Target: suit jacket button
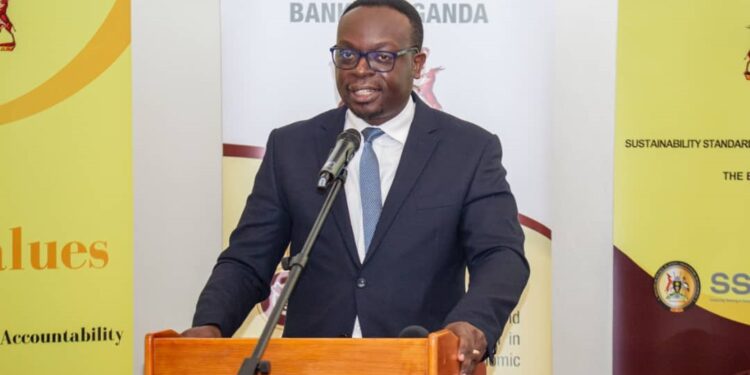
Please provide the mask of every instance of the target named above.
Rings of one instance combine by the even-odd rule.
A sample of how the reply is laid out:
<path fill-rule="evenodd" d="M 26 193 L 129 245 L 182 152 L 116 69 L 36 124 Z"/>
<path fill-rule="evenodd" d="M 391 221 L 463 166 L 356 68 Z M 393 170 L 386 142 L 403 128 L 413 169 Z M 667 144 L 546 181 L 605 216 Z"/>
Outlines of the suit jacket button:
<path fill-rule="evenodd" d="M 365 288 L 366 286 L 366 279 L 364 278 L 358 278 L 356 282 L 356 286 L 359 288 Z"/>

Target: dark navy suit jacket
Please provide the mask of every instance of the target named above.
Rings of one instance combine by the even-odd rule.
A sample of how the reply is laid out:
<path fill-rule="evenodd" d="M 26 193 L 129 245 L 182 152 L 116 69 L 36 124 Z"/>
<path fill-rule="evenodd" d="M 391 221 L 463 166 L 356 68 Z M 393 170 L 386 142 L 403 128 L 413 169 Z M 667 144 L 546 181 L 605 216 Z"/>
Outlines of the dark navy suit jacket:
<path fill-rule="evenodd" d="M 284 335 L 292 337 L 338 337 L 350 335 L 357 315 L 364 337 L 396 337 L 404 327 L 418 324 L 433 332 L 454 321 L 468 321 L 485 333 L 491 352 L 512 309 L 516 306 L 529 275 L 529 269 L 523 251 L 524 237 L 517 218 L 517 208 L 501 163 L 501 148 L 498 138 L 479 127 L 428 107 L 415 97 L 416 111 L 393 184 L 386 198 L 370 249 L 362 263 L 358 257 L 343 188 L 334 204 L 331 215 L 323 226 L 310 258 L 288 305 Z M 240 325 L 252 307 L 268 297 L 270 280 L 288 243 L 294 255 L 299 252 L 325 197 L 316 187 L 319 170 L 344 126 L 346 108 L 342 107 L 275 130 L 270 134 L 265 155 L 238 226 L 231 235 L 229 247 L 221 254 L 197 305 L 193 325 L 216 324 L 225 336 L 230 336 Z M 470 271 L 470 287 L 465 291 L 465 267 Z"/>

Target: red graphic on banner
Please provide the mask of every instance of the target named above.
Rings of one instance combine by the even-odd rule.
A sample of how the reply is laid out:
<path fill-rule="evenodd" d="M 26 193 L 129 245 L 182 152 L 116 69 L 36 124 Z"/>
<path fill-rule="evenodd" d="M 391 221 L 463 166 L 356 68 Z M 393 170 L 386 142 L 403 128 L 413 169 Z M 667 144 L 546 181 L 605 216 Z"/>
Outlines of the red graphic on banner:
<path fill-rule="evenodd" d="M 15 28 L 7 15 L 8 4 L 9 0 L 0 0 L 0 38 L 3 34 L 8 33 L 11 38 L 11 42 L 6 42 L 0 43 L 0 51 L 12 51 L 15 49 L 16 43 L 14 32 Z"/>
<path fill-rule="evenodd" d="M 745 58 L 747 61 L 744 74 L 745 78 L 750 81 L 750 50 L 748 50 L 747 54 L 745 57 Z M 750 25 L 745 28 L 750 29 Z"/>
<path fill-rule="evenodd" d="M 272 278 L 269 297 L 260 304 L 263 313 L 266 317 L 270 316 L 272 311 L 278 300 L 286 282 L 287 282 L 289 271 L 282 271 L 275 274 Z M 282 311 L 281 315 L 277 324 L 278 325 L 283 327 L 285 323 L 286 313 L 286 306 Z"/>
<path fill-rule="evenodd" d="M 414 85 L 414 91 L 431 107 L 438 110 L 442 110 L 442 107 L 433 91 L 437 74 L 438 73 L 445 69 L 441 66 L 435 68 L 431 68 L 416 81 Z M 429 57 L 430 52 L 429 48 L 423 48 L 423 52 Z"/>

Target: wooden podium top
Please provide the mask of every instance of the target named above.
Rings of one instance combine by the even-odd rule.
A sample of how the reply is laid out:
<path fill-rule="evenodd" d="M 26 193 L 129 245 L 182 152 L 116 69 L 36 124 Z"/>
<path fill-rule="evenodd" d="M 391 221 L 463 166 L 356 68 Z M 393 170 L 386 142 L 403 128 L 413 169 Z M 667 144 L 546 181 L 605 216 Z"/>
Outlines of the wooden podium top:
<path fill-rule="evenodd" d="M 432 334 L 427 338 L 411 338 L 407 339 L 387 338 L 365 339 L 295 338 L 271 339 L 262 359 L 271 361 L 271 375 L 295 374 L 369 375 L 396 374 L 452 375 L 459 373 L 459 364 L 455 357 L 459 339 L 450 332 L 444 330 Z M 250 356 L 258 339 L 247 338 L 215 339 L 181 338 L 175 331 L 170 330 L 146 335 L 144 375 L 194 375 L 203 374 L 210 375 L 236 375 L 245 357 Z M 477 368 L 474 375 L 484 375 L 486 370 L 483 364 Z"/>

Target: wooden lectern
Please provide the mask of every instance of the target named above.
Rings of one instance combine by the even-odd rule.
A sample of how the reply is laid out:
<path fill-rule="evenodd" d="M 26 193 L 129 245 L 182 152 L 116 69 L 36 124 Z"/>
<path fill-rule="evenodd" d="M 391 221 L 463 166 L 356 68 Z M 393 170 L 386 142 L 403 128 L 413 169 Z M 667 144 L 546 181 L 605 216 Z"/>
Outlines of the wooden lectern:
<path fill-rule="evenodd" d="M 277 338 L 270 341 L 262 359 L 271 361 L 271 375 L 295 375 L 316 374 L 339 375 L 382 375 L 386 374 L 455 375 L 459 374 L 459 364 L 456 358 L 458 338 L 446 329 L 432 334 L 427 338 L 398 339 L 394 338 L 360 339 L 302 338 Z M 198 375 L 236 375 L 243 359 L 252 353 L 257 339 L 210 339 L 182 338 L 175 331 L 170 330 L 146 335 L 144 375 Z M 473 375 L 484 375 L 486 371 L 485 364 L 480 364 Z"/>

